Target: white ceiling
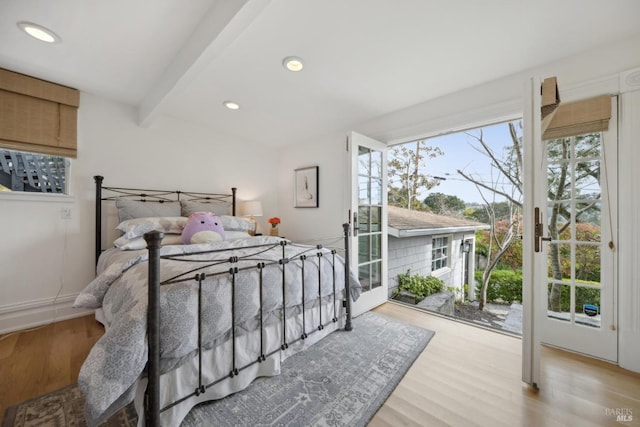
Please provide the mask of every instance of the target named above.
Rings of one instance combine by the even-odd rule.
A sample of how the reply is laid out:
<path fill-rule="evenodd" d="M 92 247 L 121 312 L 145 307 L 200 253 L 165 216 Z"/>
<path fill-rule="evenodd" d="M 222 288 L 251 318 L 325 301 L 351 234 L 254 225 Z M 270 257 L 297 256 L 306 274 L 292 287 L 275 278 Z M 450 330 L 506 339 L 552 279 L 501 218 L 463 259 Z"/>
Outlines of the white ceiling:
<path fill-rule="evenodd" d="M 163 113 L 212 127 L 221 135 L 277 146 L 345 130 L 372 119 L 450 93 L 633 36 L 640 32 L 640 1 L 634 0 L 169 0 L 0 0 L 0 67 L 39 77 L 138 107 L 141 125 L 150 125 Z M 16 23 L 23 20 L 46 26 L 62 37 L 62 43 L 51 45 L 31 39 L 18 29 Z M 282 68 L 282 59 L 291 54 L 305 59 L 305 69 L 297 74 Z M 228 111 L 221 105 L 224 100 L 234 100 L 242 106 L 238 111 Z"/>

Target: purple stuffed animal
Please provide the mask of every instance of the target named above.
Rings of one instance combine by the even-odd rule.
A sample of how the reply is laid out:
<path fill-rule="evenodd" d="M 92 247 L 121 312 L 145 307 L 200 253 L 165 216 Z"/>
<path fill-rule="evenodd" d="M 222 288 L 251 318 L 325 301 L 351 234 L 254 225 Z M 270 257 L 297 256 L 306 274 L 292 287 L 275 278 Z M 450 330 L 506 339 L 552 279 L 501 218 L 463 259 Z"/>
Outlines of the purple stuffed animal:
<path fill-rule="evenodd" d="M 224 229 L 221 222 L 221 219 L 210 212 L 196 212 L 189 216 L 187 223 L 182 232 L 182 239 L 184 244 L 209 243 L 221 241 L 225 240 L 225 236 Z"/>

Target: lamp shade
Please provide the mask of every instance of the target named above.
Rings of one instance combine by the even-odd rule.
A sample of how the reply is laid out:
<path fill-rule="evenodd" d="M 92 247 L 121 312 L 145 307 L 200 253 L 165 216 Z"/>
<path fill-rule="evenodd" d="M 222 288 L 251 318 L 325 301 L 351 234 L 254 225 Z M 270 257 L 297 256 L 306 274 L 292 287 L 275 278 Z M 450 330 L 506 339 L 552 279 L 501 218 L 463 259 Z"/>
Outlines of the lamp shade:
<path fill-rule="evenodd" d="M 258 217 L 263 215 L 262 205 L 260 201 L 254 200 L 252 201 L 245 201 L 240 203 L 239 210 L 240 215 L 245 216 L 249 216 Z"/>

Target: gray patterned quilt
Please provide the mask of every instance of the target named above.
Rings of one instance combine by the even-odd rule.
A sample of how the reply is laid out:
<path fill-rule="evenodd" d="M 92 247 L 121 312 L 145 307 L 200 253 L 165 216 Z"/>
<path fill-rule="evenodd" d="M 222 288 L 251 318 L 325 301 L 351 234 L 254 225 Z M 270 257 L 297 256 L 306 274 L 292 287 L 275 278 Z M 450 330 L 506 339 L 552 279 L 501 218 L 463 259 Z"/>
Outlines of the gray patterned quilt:
<path fill-rule="evenodd" d="M 86 398 L 86 416 L 90 425 L 98 424 L 134 399 L 136 382 L 143 374 L 147 357 L 146 337 L 147 289 L 147 250 L 123 251 L 110 249 L 103 254 L 99 267 L 100 273 L 76 299 L 74 307 L 102 308 L 107 321 L 106 332 L 92 349 L 81 369 L 78 383 Z M 259 300 L 258 269 L 242 269 L 262 261 L 268 264 L 263 270 L 263 319 L 266 324 L 280 321 L 282 314 L 282 265 L 268 263 L 283 258 L 283 248 L 276 237 L 260 236 L 254 238 L 200 245 L 174 245 L 161 247 L 161 255 L 191 254 L 189 262 L 162 259 L 161 264 L 161 282 L 188 271 L 187 277 L 194 277 L 194 270 L 209 266 L 197 272 L 218 273 L 203 281 L 202 294 L 203 348 L 209 349 L 229 339 L 231 335 L 231 315 L 232 281 L 229 272 L 230 264 L 226 262 L 215 265 L 215 260 L 227 260 L 231 255 L 229 251 L 211 253 L 204 255 L 196 252 L 214 249 L 233 249 L 233 255 L 244 259 L 237 263 L 240 273 L 235 276 L 235 313 L 236 335 L 258 328 L 260 311 Z M 198 286 L 195 280 L 161 286 L 161 368 L 163 372 L 169 371 L 197 354 L 197 328 Z M 306 308 L 319 304 L 319 299 L 328 300 L 333 293 L 333 277 L 336 277 L 336 292 L 342 294 L 344 287 L 344 261 L 339 255 L 333 256 L 323 248 L 324 257 L 317 257 L 313 247 L 304 264 L 305 289 L 304 294 Z M 293 260 L 285 264 L 285 296 L 287 317 L 301 311 L 302 293 L 301 279 L 303 270 L 299 255 L 310 248 L 297 245 L 284 245 L 285 257 Z M 355 302 L 360 293 L 360 285 L 353 273 L 350 282 L 350 295 Z M 255 249 L 250 246 L 270 244 L 274 246 Z M 318 286 L 319 268 L 322 283 Z M 205 258 L 214 262 L 200 262 Z"/>

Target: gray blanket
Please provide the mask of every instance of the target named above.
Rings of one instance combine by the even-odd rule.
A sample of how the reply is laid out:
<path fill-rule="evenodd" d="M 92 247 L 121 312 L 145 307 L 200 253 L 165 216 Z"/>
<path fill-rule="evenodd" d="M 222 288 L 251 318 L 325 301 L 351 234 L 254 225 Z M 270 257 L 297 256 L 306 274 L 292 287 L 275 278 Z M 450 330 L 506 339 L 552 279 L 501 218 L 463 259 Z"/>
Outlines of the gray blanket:
<path fill-rule="evenodd" d="M 286 312 L 288 317 L 301 310 L 303 263 L 300 259 L 301 252 L 309 256 L 304 262 L 304 296 L 306 307 L 318 304 L 320 298 L 329 299 L 333 293 L 333 277 L 336 277 L 336 293 L 342 294 L 344 287 L 344 261 L 339 255 L 333 256 L 324 248 L 322 258 L 316 255 L 317 249 L 295 245 L 284 245 L 284 257 L 291 261 L 282 265 L 276 262 L 283 258 L 283 248 L 278 244 L 280 239 L 268 236 L 207 245 L 166 246 L 161 248 L 161 255 L 191 254 L 189 262 L 162 259 L 161 264 L 161 282 L 188 272 L 184 278 L 193 278 L 197 271 L 212 275 L 202 282 L 202 342 L 205 350 L 231 338 L 231 315 L 232 283 L 229 263 L 220 261 L 228 260 L 231 255 L 228 251 L 211 253 L 204 255 L 196 252 L 214 249 L 234 249 L 232 254 L 241 260 L 233 265 L 240 269 L 235 278 L 235 313 L 236 335 L 259 327 L 260 306 L 258 269 L 252 268 L 260 262 L 266 262 L 267 266 L 263 269 L 263 317 L 265 323 L 275 322 L 282 318 L 282 271 L 284 267 Z M 147 294 L 147 251 L 110 251 L 104 254 L 110 260 L 101 263 L 102 271 L 76 299 L 74 307 L 102 308 L 109 323 L 105 334 L 95 345 L 81 368 L 78 383 L 86 398 L 87 404 L 85 412 L 90 426 L 99 423 L 133 400 L 136 382 L 143 374 L 147 358 L 146 334 Z M 197 353 L 197 327 L 198 283 L 195 279 L 161 286 L 161 370 L 166 373 Z M 353 273 L 350 282 L 350 294 L 354 301 L 359 297 L 360 286 Z M 257 249 L 250 246 L 274 244 Z M 318 286 L 319 269 L 322 282 Z"/>

